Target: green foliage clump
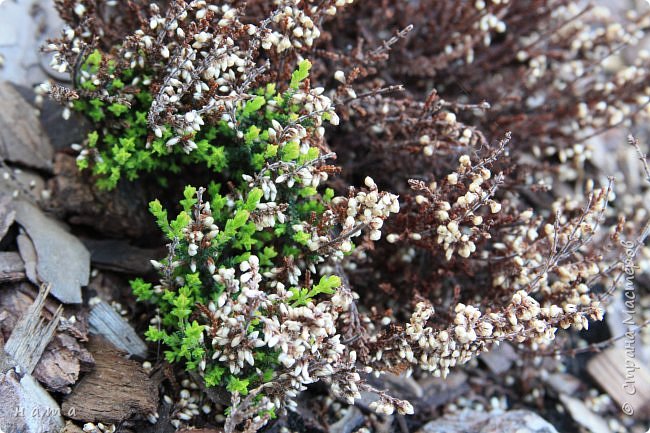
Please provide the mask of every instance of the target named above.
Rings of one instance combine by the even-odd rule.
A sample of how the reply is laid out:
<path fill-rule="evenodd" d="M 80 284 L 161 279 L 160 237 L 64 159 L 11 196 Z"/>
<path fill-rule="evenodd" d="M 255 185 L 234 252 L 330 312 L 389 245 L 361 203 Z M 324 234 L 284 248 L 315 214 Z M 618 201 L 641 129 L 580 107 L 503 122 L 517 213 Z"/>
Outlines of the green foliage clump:
<path fill-rule="evenodd" d="M 187 369 L 198 371 L 207 387 L 221 387 L 238 395 L 246 395 L 254 388 L 256 396 L 268 384 L 286 377 L 286 371 L 296 371 L 296 365 L 305 364 L 301 379 L 287 385 L 298 389 L 314 380 L 308 366 L 336 359 L 345 353 L 336 330 L 336 320 L 351 300 L 349 292 L 342 293 L 343 285 L 340 276 L 333 274 L 331 266 L 322 267 L 322 263 L 343 258 L 353 250 L 352 239 L 370 226 L 374 235 L 384 218 L 398 209 L 396 196 L 378 192 L 371 179 L 367 179 L 368 192 L 359 192 L 356 198 L 334 196 L 334 190 L 320 187 L 331 168 L 324 162 L 332 155 L 322 154 L 322 121 L 334 117 L 327 99 L 305 84 L 310 64 L 304 60 L 293 75 L 286 91 L 277 93 L 276 86 L 269 85 L 247 100 L 236 105 L 237 126 L 233 128 L 222 120 L 214 127 L 207 125 L 202 131 L 219 130 L 216 136 L 197 141 L 198 149 L 220 142 L 227 164 L 213 168 L 215 179 L 206 189 L 187 186 L 180 204 L 181 210 L 173 220 L 158 200 L 151 201 L 150 210 L 160 228 L 170 242 L 170 257 L 155 263 L 161 274 L 160 284 L 155 286 L 140 279 L 132 280 L 132 287 L 139 300 L 154 303 L 160 316 L 160 327 L 150 327 L 146 334 L 148 340 L 164 343 L 166 361 L 183 363 Z M 315 100 L 326 109 L 314 110 Z M 273 407 L 283 406 L 280 399 Z"/>
<path fill-rule="evenodd" d="M 269 130 L 274 121 L 282 125 L 297 121 L 304 112 L 304 105 L 297 104 L 293 97 L 299 93 L 300 83 L 307 77 L 311 64 L 304 60 L 292 76 L 289 88 L 283 92 L 278 92 L 275 85 L 270 84 L 254 92 L 245 99 L 236 101 L 233 112 L 237 123 L 235 128 L 227 116 L 204 126 L 204 122 L 196 111 L 189 111 L 184 117 L 201 127 L 180 135 L 174 134 L 174 127 L 170 125 L 156 127 L 155 133 L 151 133 L 147 122 L 153 99 L 150 79 L 146 71 L 135 68 L 122 71 L 120 78 L 114 68 L 108 67 L 109 74 L 114 77 L 105 90 L 109 98 L 117 99 L 122 102 L 106 103 L 106 96 L 75 100 L 73 105 L 74 109 L 86 114 L 98 127 L 87 136 L 86 148 L 76 160 L 80 169 L 91 169 L 93 174 L 97 176 L 97 185 L 103 189 L 113 189 L 121 178 L 125 177 L 130 181 L 137 179 L 141 173 L 155 173 L 160 184 L 166 185 L 168 176 L 180 174 L 184 167 L 193 166 L 204 167 L 215 173 L 220 173 L 222 178 L 233 178 L 261 169 L 266 160 L 276 156 L 278 145 L 270 143 Z M 305 161 L 319 152 L 315 148 L 301 155 L 298 141 L 291 141 L 285 145 L 280 156 L 283 161 L 301 160 Z M 94 73 L 102 61 L 102 55 L 95 50 L 85 61 L 81 70 Z M 134 76 L 142 77 L 127 98 L 123 95 L 124 81 L 130 80 Z M 95 90 L 95 86 L 88 80 L 81 85 L 85 90 Z M 331 115 L 323 112 L 323 118 L 331 119 Z"/>
<path fill-rule="evenodd" d="M 352 239 L 365 233 L 364 244 L 380 239 L 383 220 L 400 209 L 396 196 L 379 191 L 373 180 L 366 177 L 364 189 L 350 188 L 345 198 L 323 184 L 340 169 L 327 163 L 335 157 L 324 141 L 324 124 L 339 124 L 332 100 L 309 82 L 310 61 L 298 61 L 294 73 L 271 74 L 278 82 L 263 76 L 267 49 L 281 54 L 292 47 L 311 46 L 319 32 L 310 15 L 282 7 L 273 21 L 289 19 L 294 12 L 302 16 L 305 32 L 291 32 L 295 41 L 237 19 L 237 13 L 226 4 L 220 12 L 195 4 L 196 14 L 222 16 L 220 20 L 161 17 L 159 6 L 151 5 L 149 24 L 104 52 L 81 31 L 80 50 L 69 50 L 69 41 L 60 42 L 54 63 L 64 70 L 74 61 L 75 98 L 68 100 L 74 109 L 84 114 L 95 124 L 77 159 L 81 170 L 91 170 L 100 189 L 114 189 L 122 179 L 132 181 L 146 174 L 155 177 L 164 189 L 173 177 L 190 186 L 201 183 L 207 187 L 186 186 L 177 212 L 168 212 L 159 200 L 152 200 L 149 209 L 170 245 L 167 258 L 153 262 L 161 277 L 157 284 L 138 278 L 130 282 L 138 300 L 155 306 L 158 322 L 145 333 L 149 341 L 163 343 L 166 361 L 179 364 L 203 378 L 203 387 L 217 387 L 231 396 L 228 420 L 255 419 L 258 427 L 287 406 L 295 405 L 294 397 L 308 384 L 326 379 L 334 394 L 350 401 L 360 397 L 361 378 L 356 371 L 356 353 L 343 343 L 356 325 L 348 316 L 355 294 L 344 284 L 342 260 L 357 252 Z M 259 27 L 274 26 L 270 20 Z M 51 92 L 66 93 L 60 87 Z"/>

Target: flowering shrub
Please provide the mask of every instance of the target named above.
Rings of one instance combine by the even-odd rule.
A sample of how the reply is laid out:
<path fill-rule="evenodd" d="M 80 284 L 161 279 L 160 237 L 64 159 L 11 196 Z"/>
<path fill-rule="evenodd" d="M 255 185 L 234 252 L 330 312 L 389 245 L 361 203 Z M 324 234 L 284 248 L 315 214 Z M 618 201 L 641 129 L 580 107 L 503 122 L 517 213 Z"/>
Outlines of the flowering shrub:
<path fill-rule="evenodd" d="M 131 1 L 132 14 L 112 15 L 100 1 L 58 0 L 59 11 L 71 28 L 50 44 L 56 69 L 72 73 L 73 89 L 49 84 L 50 96 L 87 115 L 97 127 L 79 147 L 78 165 L 93 171 L 99 187 L 113 189 L 123 177 L 130 181 L 151 172 L 164 187 L 172 176 L 193 185 L 196 172 L 208 172 L 207 188 L 186 186 L 178 215 L 171 220 L 159 200 L 149 207 L 170 245 L 167 258 L 153 262 L 161 277 L 158 284 L 135 279 L 131 287 L 140 300 L 155 305 L 157 313 L 146 337 L 166 345 L 165 357 L 198 375 L 207 394 L 220 389 L 216 403 L 229 403 L 225 431 L 260 428 L 279 410 L 296 406 L 295 396 L 312 382 L 325 381 L 333 394 L 352 404 L 364 389 L 380 395 L 372 407 L 380 413 L 412 413 L 412 406 L 366 384 L 365 373 L 426 371 L 440 377 L 503 340 L 527 345 L 535 349 L 552 343 L 559 329 L 583 329 L 603 315 L 601 302 L 615 283 L 622 256 L 607 243 L 624 235 L 624 222 L 608 206 L 614 188 L 589 166 L 588 137 L 647 113 L 648 92 L 643 55 L 636 68 L 615 74 L 595 65 L 592 50 L 609 57 L 620 44 L 639 38 L 649 18 L 635 15 L 624 29 L 598 9 L 579 10 L 571 1 L 523 2 L 385 2 L 382 9 L 366 3 L 344 7 L 349 1 L 264 1 L 240 2 L 172 1 L 166 6 Z M 379 48 L 365 50 L 363 42 L 388 27 L 401 30 L 388 40 L 369 40 Z M 391 62 L 386 62 L 391 46 L 400 45 Z M 337 88 L 312 87 L 311 79 Z M 608 237 L 597 229 L 603 224 L 610 228 Z M 397 84 L 404 84 L 406 92 L 396 96 Z M 561 193 L 569 184 L 576 194 Z"/>
<path fill-rule="evenodd" d="M 54 98 L 65 102 L 70 108 L 84 113 L 100 127 L 90 134 L 78 157 L 78 166 L 83 169 L 92 166 L 93 173 L 99 176 L 98 186 L 112 190 L 123 175 L 132 181 L 142 172 L 157 172 L 163 185 L 167 179 L 161 173 L 178 174 L 183 166 L 194 164 L 218 171 L 225 169 L 228 162 L 241 157 L 239 143 L 243 138 L 250 147 L 259 139 L 266 141 L 264 125 L 256 123 L 256 112 L 264 105 L 271 109 L 285 110 L 277 116 L 299 124 L 308 119 L 314 128 L 319 128 L 323 118 L 337 123 L 338 119 L 321 88 L 277 94 L 274 84 L 251 89 L 268 66 L 257 64 L 295 47 L 311 46 L 319 31 L 312 21 L 322 14 L 335 14 L 336 6 L 327 2 L 308 15 L 295 7 L 282 4 L 258 25 L 240 23 L 238 10 L 226 4 L 221 6 L 209 5 L 204 1 L 174 2 L 162 16 L 157 4 L 132 4 L 138 22 L 110 22 L 117 27 L 108 32 L 95 26 L 101 21 L 101 3 L 60 1 L 57 4 L 62 15 L 71 25 L 60 40 L 51 42 L 46 49 L 54 52 L 53 66 L 61 72 L 70 71 L 76 90 L 49 84 L 47 89 Z M 290 88 L 296 90 L 309 71 L 310 64 L 304 61 L 291 78 Z M 260 170 L 264 157 L 259 154 L 253 162 L 255 169 Z M 289 128 L 287 132 L 300 140 L 301 129 Z M 124 40 L 116 41 L 108 37 L 121 33 Z M 247 173 L 249 167 L 237 167 Z"/>
<path fill-rule="evenodd" d="M 271 410 L 296 403 L 290 399 L 307 384 L 320 380 L 330 381 L 334 392 L 352 402 L 359 394 L 354 352 L 347 349 L 337 329 L 341 316 L 348 312 L 353 295 L 337 275 L 329 275 L 325 259 L 339 260 L 352 249 L 351 239 L 369 227 L 369 237 L 377 238 L 376 229 L 390 213 L 398 210 L 397 197 L 379 192 L 369 177 L 366 181 L 368 190 L 355 192 L 350 198 L 303 194 L 304 188 L 284 186 L 281 177 L 291 178 L 291 164 L 282 163 L 261 172 L 257 180 L 271 176 L 280 186 L 273 196 L 282 206 L 268 200 L 254 179 L 244 179 L 236 193 L 222 196 L 214 190 L 211 203 L 203 200 L 204 189 L 187 188 L 183 205 L 185 209 L 174 221 L 168 222 L 166 213 L 157 202 L 152 202 L 152 211 L 171 242 L 169 258 L 162 262 L 154 262 L 162 275 L 161 284 L 154 286 L 141 280 L 133 281 L 133 288 L 139 299 L 153 301 L 159 308 L 162 330 L 152 326 L 146 335 L 153 341 L 163 341 L 168 348 L 165 356 L 169 362 L 184 361 L 188 369 L 198 369 L 208 387 L 223 385 L 229 392 L 247 395 L 252 388 L 266 396 L 259 405 L 262 409 Z M 312 166 L 311 173 L 318 177 L 318 167 Z"/>

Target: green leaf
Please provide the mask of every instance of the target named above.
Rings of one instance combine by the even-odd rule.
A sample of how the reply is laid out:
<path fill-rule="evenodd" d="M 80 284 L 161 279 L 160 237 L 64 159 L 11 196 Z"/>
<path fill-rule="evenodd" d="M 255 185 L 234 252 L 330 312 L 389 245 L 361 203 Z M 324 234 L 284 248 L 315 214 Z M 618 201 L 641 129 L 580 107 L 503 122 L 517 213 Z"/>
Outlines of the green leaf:
<path fill-rule="evenodd" d="M 267 158 L 271 158 L 276 156 L 277 154 L 278 149 L 278 145 L 268 145 L 266 148 L 265 152 L 264 150 L 264 156 Z"/>
<path fill-rule="evenodd" d="M 191 299 L 189 299 L 183 294 L 179 294 L 176 298 L 173 304 L 175 306 L 172 310 L 171 314 L 177 317 L 179 321 L 187 319 L 190 315 L 192 311 L 190 307 L 192 303 Z"/>
<path fill-rule="evenodd" d="M 311 238 L 310 234 L 307 233 L 303 231 L 299 231 L 293 234 L 293 240 L 300 244 L 305 245 L 308 243 Z"/>
<path fill-rule="evenodd" d="M 244 226 L 249 218 L 250 214 L 247 210 L 242 209 L 242 210 L 237 211 L 233 220 L 233 227 L 234 229 L 238 229 Z"/>
<path fill-rule="evenodd" d="M 85 90 L 91 91 L 95 91 L 96 90 L 96 86 L 90 81 L 85 81 L 81 83 L 81 88 Z"/>
<path fill-rule="evenodd" d="M 182 234 L 182 230 L 189 225 L 191 219 L 187 212 L 183 211 L 177 217 L 177 218 L 170 223 L 171 234 L 175 237 L 181 238 Z"/>
<path fill-rule="evenodd" d="M 154 326 L 150 326 L 146 332 L 145 331 L 145 336 L 148 341 L 156 342 L 164 340 L 168 335 L 165 331 L 160 330 Z"/>
<path fill-rule="evenodd" d="M 99 50 L 95 49 L 86 59 L 86 64 L 89 65 L 97 67 L 101 64 L 102 56 Z"/>
<path fill-rule="evenodd" d="M 271 260 L 271 259 L 276 258 L 278 254 L 275 250 L 273 246 L 268 246 L 264 247 L 263 251 L 258 254 L 261 267 L 262 266 L 272 266 L 273 264 Z"/>
<path fill-rule="evenodd" d="M 317 189 L 311 186 L 301 188 L 298 195 L 304 198 L 315 196 L 317 193 Z"/>
<path fill-rule="evenodd" d="M 218 366 L 213 364 L 206 370 L 204 378 L 205 380 L 205 384 L 209 387 L 217 386 L 221 384 L 222 376 L 226 372 L 226 368 Z"/>
<path fill-rule="evenodd" d="M 265 98 L 262 96 L 256 96 L 254 99 L 247 101 L 244 108 L 242 113 L 244 117 L 248 117 L 255 112 L 261 109 L 266 102 Z"/>
<path fill-rule="evenodd" d="M 340 287 L 342 283 L 340 277 L 334 275 L 332 276 L 324 276 L 320 279 L 318 284 L 312 288 L 309 292 L 308 297 L 312 298 L 320 294 L 334 294 L 336 288 Z"/>
<path fill-rule="evenodd" d="M 82 171 L 88 168 L 89 166 L 89 162 L 86 158 L 76 159 L 76 163 L 79 170 Z"/>
<path fill-rule="evenodd" d="M 269 382 L 274 378 L 275 374 L 275 370 L 273 369 L 267 369 L 263 371 L 262 380 L 264 383 Z"/>
<path fill-rule="evenodd" d="M 113 147 L 113 152 L 115 161 L 120 165 L 125 165 L 131 156 L 131 153 L 126 150 L 125 148 L 121 148 L 116 145 L 116 146 Z"/>
<path fill-rule="evenodd" d="M 244 209 L 252 213 L 256 208 L 258 204 L 263 196 L 263 191 L 259 188 L 254 188 L 249 192 Z"/>
<path fill-rule="evenodd" d="M 158 199 L 150 202 L 149 205 L 149 210 L 151 214 L 155 217 L 157 224 L 167 236 L 170 230 L 167 211 L 162 207 L 162 205 Z"/>
<path fill-rule="evenodd" d="M 323 195 L 323 200 L 326 202 L 330 202 L 333 198 L 335 194 L 334 190 L 331 188 L 326 188 L 326 189 Z"/>
<path fill-rule="evenodd" d="M 306 288 L 302 288 L 292 287 L 289 291 L 293 294 L 288 299 L 294 307 L 305 305 L 311 300 L 308 297 L 308 291 Z"/>
<path fill-rule="evenodd" d="M 308 77 L 311 66 L 311 62 L 305 59 L 299 63 L 297 70 L 292 73 L 290 85 L 291 88 L 296 89 L 299 87 L 300 83 Z"/>
<path fill-rule="evenodd" d="M 254 141 L 258 139 L 260 135 L 260 129 L 255 125 L 251 125 L 248 129 L 244 136 L 245 141 L 247 145 L 251 145 Z"/>
<path fill-rule="evenodd" d="M 184 200 L 181 200 L 180 203 L 183 206 L 183 210 L 188 213 L 192 210 L 193 206 L 197 203 L 197 189 L 194 187 L 189 185 L 184 188 L 183 196 L 184 194 Z"/>
<path fill-rule="evenodd" d="M 117 89 L 121 89 L 124 88 L 125 84 L 118 78 L 115 78 L 112 82 L 112 84 L 113 88 Z"/>
<path fill-rule="evenodd" d="M 129 107 L 126 105 L 118 103 L 114 103 L 107 107 L 107 109 L 117 117 L 129 111 Z"/>
<path fill-rule="evenodd" d="M 88 111 L 88 115 L 93 121 L 98 122 L 104 119 L 105 115 L 101 107 L 105 105 L 101 100 L 97 99 L 90 99 L 89 103 L 91 107 Z M 93 90 L 92 88 L 88 90 Z"/>
<path fill-rule="evenodd" d="M 130 281 L 130 284 L 133 292 L 137 297 L 137 301 L 145 301 L 150 300 L 154 293 L 152 289 L 152 284 L 146 282 L 141 278 L 137 278 Z"/>
<path fill-rule="evenodd" d="M 320 153 L 319 149 L 315 147 L 310 147 L 306 155 L 306 159 L 309 161 L 311 161 L 317 159 Z"/>
<path fill-rule="evenodd" d="M 318 284 L 314 286 L 309 290 L 305 288 L 298 288 L 294 287 L 290 289 L 292 295 L 289 299 L 293 306 L 300 306 L 305 305 L 309 302 L 311 302 L 313 298 L 321 294 L 334 294 L 336 288 L 340 287 L 342 283 L 340 277 L 336 276 L 322 276 Z"/>
<path fill-rule="evenodd" d="M 88 147 L 95 147 L 98 141 L 99 136 L 97 131 L 93 131 L 88 134 Z"/>
<path fill-rule="evenodd" d="M 247 395 L 248 391 L 249 379 L 240 379 L 235 376 L 230 375 L 228 381 L 226 389 L 232 393 L 237 392 L 241 395 Z"/>
<path fill-rule="evenodd" d="M 300 144 L 294 140 L 290 142 L 286 143 L 282 149 L 282 160 L 288 162 L 297 159 L 300 155 Z"/>

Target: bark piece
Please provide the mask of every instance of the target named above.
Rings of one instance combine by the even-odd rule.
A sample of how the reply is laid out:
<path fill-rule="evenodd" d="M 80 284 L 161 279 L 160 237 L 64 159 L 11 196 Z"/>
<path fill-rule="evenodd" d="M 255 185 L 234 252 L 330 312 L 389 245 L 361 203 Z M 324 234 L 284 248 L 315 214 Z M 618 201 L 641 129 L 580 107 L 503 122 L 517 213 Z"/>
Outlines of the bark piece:
<path fill-rule="evenodd" d="M 481 426 L 485 424 L 489 418 L 488 413 L 469 410 L 465 410 L 457 414 L 445 416 L 431 421 L 424 425 L 417 433 L 451 433 L 480 432 Z"/>
<path fill-rule="evenodd" d="M 0 252 L 0 283 L 21 281 L 25 279 L 25 265 L 19 254 L 15 252 Z"/>
<path fill-rule="evenodd" d="M 513 347 L 505 341 L 497 346 L 494 346 L 490 351 L 482 353 L 479 357 L 495 375 L 500 375 L 511 369 L 513 363 L 519 358 Z"/>
<path fill-rule="evenodd" d="M 488 422 L 480 431 L 480 433 L 518 433 L 522 432 L 539 433 L 558 433 L 554 426 L 535 413 L 528 410 L 515 410 L 509 411 L 502 414 L 491 416 Z"/>
<path fill-rule="evenodd" d="M 24 272 L 27 279 L 36 285 L 39 285 L 39 278 L 36 270 L 37 266 L 37 256 L 35 247 L 33 242 L 29 236 L 23 232 L 18 235 L 16 240 L 20 256 L 24 264 Z"/>
<path fill-rule="evenodd" d="M 84 433 L 83 429 L 70 421 L 66 421 L 66 422 L 64 429 L 59 433 Z"/>
<path fill-rule="evenodd" d="M 1 370 L 6 371 L 8 366 L 19 366 L 21 373 L 31 374 L 39 360 L 46 347 L 52 339 L 60 318 L 62 308 L 60 305 L 49 323 L 45 324 L 41 316 L 42 311 L 49 291 L 49 287 L 42 287 L 33 303 L 29 308 L 26 314 L 18 321 L 9 338 L 4 345 L 4 351 L 8 356 L 3 359 L 4 368 Z"/>
<path fill-rule="evenodd" d="M 0 324 L 0 328 L 7 339 L 10 336 L 11 332 L 16 326 L 17 323 L 25 314 L 34 301 L 37 292 L 34 290 L 34 296 L 29 296 L 32 294 L 28 294 L 22 289 L 27 285 L 31 287 L 31 283 L 19 283 L 17 284 L 7 285 L 0 290 L 0 311 L 5 314 L 4 320 Z M 46 318 L 52 317 L 44 312 Z"/>
<path fill-rule="evenodd" d="M 69 335 L 65 334 L 58 334 L 48 346 L 42 356 L 34 371 L 33 376 L 49 390 L 65 394 L 69 394 L 72 390 L 71 386 L 78 382 L 80 371 L 91 371 L 94 364 L 94 359 L 90 353 L 84 348 L 80 346 L 76 339 Z"/>
<path fill-rule="evenodd" d="M 44 385 L 47 389 L 64 393 L 69 392 L 68 388 L 78 380 L 79 373 L 90 371 L 94 362 L 92 356 L 78 341 L 87 341 L 87 321 L 85 317 L 85 311 L 68 306 L 64 310 L 57 329 L 59 331 L 45 349 L 36 366 L 32 375 Z M 37 293 L 26 283 L 0 291 L 0 342 L 3 334 L 9 336 L 21 317 L 25 316 Z M 50 320 L 58 307 L 57 303 L 51 298 L 46 301 L 41 314 L 45 319 Z"/>
<path fill-rule="evenodd" d="M 102 301 L 91 309 L 89 318 L 90 330 L 92 334 L 102 335 L 104 337 L 117 348 L 123 350 L 129 354 L 145 358 L 147 353 L 147 346 L 137 334 L 128 322 L 121 316 L 109 305 L 106 302 Z"/>
<path fill-rule="evenodd" d="M 101 233 L 114 237 L 122 238 L 127 237 L 137 238 L 145 236 L 158 236 L 158 231 L 154 220 L 148 212 L 148 200 L 141 184 L 134 182 L 120 182 L 115 190 L 109 191 L 100 191 L 95 188 L 93 179 L 89 177 L 87 173 L 79 171 L 74 157 L 60 153 L 55 156 L 54 177 L 49 181 L 48 186 L 52 193 L 52 198 L 48 205 L 57 215 L 73 224 L 89 226 Z M 149 197 L 153 196 L 153 191 Z"/>
<path fill-rule="evenodd" d="M 95 267 L 106 270 L 124 273 L 139 275 L 146 274 L 154 270 L 150 260 L 162 257 L 166 254 L 164 250 L 156 249 L 145 249 L 136 247 L 123 240 L 102 240 L 82 239 L 83 243 L 87 247 L 91 254 L 91 261 Z"/>
<path fill-rule="evenodd" d="M 0 117 L 0 157 L 6 160 L 19 163 L 32 168 L 50 171 L 52 168 L 53 150 L 48 138 L 41 127 L 40 121 L 33 107 L 29 105 L 12 85 L 6 82 L 0 82 L 0 102 L 2 113 Z"/>
<path fill-rule="evenodd" d="M 87 288 L 90 299 L 91 306 L 95 304 L 95 298 L 108 302 L 120 302 L 127 310 L 131 311 L 132 298 L 124 300 L 125 292 L 129 292 L 125 288 L 128 284 L 128 280 L 123 274 L 107 271 L 102 271 L 98 270 L 92 277 Z"/>
<path fill-rule="evenodd" d="M 35 206 L 24 201 L 20 201 L 15 203 L 17 221 L 25 230 L 33 242 L 36 250 L 37 260 L 36 270 L 39 279 L 51 285 L 51 294 L 64 303 L 82 303 L 81 287 L 88 284 L 90 272 L 90 254 L 80 241 L 62 228 L 60 224 L 45 216 L 41 210 Z"/>
<path fill-rule="evenodd" d="M 95 367 L 93 371 L 84 376 L 71 393 L 63 402 L 62 409 L 66 414 L 74 409 L 74 414 L 68 417 L 72 419 L 87 422 L 119 423 L 134 416 L 144 418 L 147 414 L 155 412 L 158 405 L 158 392 L 157 387 L 139 363 L 125 358 L 124 353 L 102 338 L 93 336 L 90 340 L 88 348 L 95 359 Z"/>
<path fill-rule="evenodd" d="M 587 429 L 592 433 L 610 433 L 609 425 L 603 418 L 593 412 L 580 400 L 569 396 L 565 394 L 560 394 L 560 400 L 567 409 L 574 421 Z"/>
<path fill-rule="evenodd" d="M 5 194 L 0 194 L 0 241 L 4 238 L 15 219 L 15 211 L 12 204 L 12 200 L 10 196 Z"/>
<path fill-rule="evenodd" d="M 176 433 L 223 433 L 223 430 L 214 429 L 208 428 L 202 428 L 196 429 L 182 428 L 184 429 L 177 430 Z"/>
<path fill-rule="evenodd" d="M 479 433 L 518 433 L 522 432 L 531 433 L 557 433 L 557 430 L 549 423 L 541 417 L 533 412 L 526 410 L 515 410 L 502 413 L 489 413 L 470 410 L 465 410 L 457 414 L 450 415 L 431 421 L 423 426 L 417 433 L 464 433 L 468 432 Z"/>
<path fill-rule="evenodd" d="M 616 347 L 612 347 L 594 356 L 587 366 L 587 370 L 592 377 L 623 409 L 626 415 L 642 418 L 646 417 L 650 412 L 650 370 L 635 357 L 632 343 L 631 353 Z"/>
<path fill-rule="evenodd" d="M 37 171 L 23 167 L 17 168 L 6 166 L 2 172 L 3 176 L 0 180 L 0 194 L 11 197 L 11 200 L 14 201 L 18 198 L 27 200 L 33 203 L 37 202 L 43 198 L 43 193 L 45 185 L 44 179 Z M 10 207 L 13 209 L 13 202 Z"/>
<path fill-rule="evenodd" d="M 350 406 L 344 416 L 333 424 L 329 426 L 329 433 L 351 433 L 360 426 L 364 422 L 365 418 L 361 411 L 354 406 Z"/>
<path fill-rule="evenodd" d="M 6 373 L 0 373 L 0 430 L 6 433 L 45 433 L 58 432 L 64 427 L 64 423 L 59 406 L 56 402 L 38 383 L 31 375 L 25 375 L 21 378 L 14 370 L 10 370 Z"/>
<path fill-rule="evenodd" d="M 579 379 L 572 375 L 564 373 L 553 373 L 544 378 L 545 383 L 547 384 L 554 390 L 559 394 L 564 394 L 573 395 L 582 387 L 582 383 Z"/>
<path fill-rule="evenodd" d="M 417 408 L 416 410 L 425 410 L 429 411 L 446 404 L 456 399 L 470 390 L 467 374 L 462 371 L 454 371 L 445 379 L 429 376 L 420 381 L 424 394 L 422 398 L 416 401 L 412 402 Z"/>
<path fill-rule="evenodd" d="M 43 98 L 39 108 L 40 118 L 41 124 L 55 151 L 69 149 L 71 144 L 76 143 L 81 143 L 92 129 L 92 125 L 88 119 L 80 113 L 74 110 L 70 111 L 68 121 L 63 118 L 64 107 L 57 102 L 49 98 Z M 14 84 L 15 88 L 23 97 L 26 101 L 36 108 L 35 100 L 36 96 L 33 89 L 29 87 Z M 57 72 L 49 66 L 49 56 L 40 56 L 45 64 L 45 69 L 48 74 Z M 61 79 L 62 77 L 55 77 L 56 82 L 67 81 Z M 63 74 L 69 82 L 69 74 Z"/>
<path fill-rule="evenodd" d="M 4 322 L 0 324 L 0 329 L 8 337 L 18 321 L 24 316 L 38 295 L 38 290 L 31 284 L 27 282 L 20 283 L 6 286 L 0 290 L 0 312 L 4 311 L 7 315 Z M 65 308 L 59 323 L 58 330 L 66 332 L 78 339 L 80 341 L 87 341 L 88 328 L 87 319 L 87 312 L 84 308 L 73 305 L 68 305 L 63 307 Z M 60 303 L 53 298 L 49 297 L 45 302 L 42 316 L 49 321 L 58 308 Z"/>

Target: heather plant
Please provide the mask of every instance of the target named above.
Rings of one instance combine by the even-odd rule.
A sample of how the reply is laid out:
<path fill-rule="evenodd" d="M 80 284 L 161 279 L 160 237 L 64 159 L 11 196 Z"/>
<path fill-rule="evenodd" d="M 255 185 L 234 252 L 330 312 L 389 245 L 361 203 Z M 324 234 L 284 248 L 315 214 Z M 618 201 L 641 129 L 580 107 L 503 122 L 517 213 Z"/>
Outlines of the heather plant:
<path fill-rule="evenodd" d="M 320 33 L 314 22 L 323 15 L 336 13 L 336 5 L 325 2 L 309 12 L 282 3 L 257 25 L 240 23 L 238 9 L 226 4 L 217 6 L 204 1 L 174 2 L 162 13 L 156 4 L 129 3 L 138 24 L 109 21 L 114 28 L 101 30 L 96 28 L 100 6 L 94 2 L 58 1 L 58 8 L 70 25 L 61 39 L 51 42 L 46 49 L 54 53 L 52 64 L 59 72 L 70 72 L 74 87 L 70 89 L 51 84 L 46 85 L 46 90 L 70 109 L 82 112 L 98 126 L 81 146 L 77 164 L 82 170 L 91 167 L 100 188 L 113 189 L 122 176 L 132 181 L 144 172 L 159 173 L 158 180 L 164 184 L 168 175 L 180 173 L 181 167 L 193 164 L 218 172 L 226 167 L 226 161 L 239 159 L 238 141 L 243 139 L 250 145 L 258 139 L 257 133 L 266 134 L 264 124 L 255 125 L 255 113 L 264 105 L 283 110 L 277 117 L 300 123 L 307 119 L 317 129 L 324 118 L 337 124 L 338 118 L 329 105 L 329 99 L 321 96 L 322 88 L 309 89 L 305 92 L 276 94 L 275 82 L 262 79 L 270 61 L 282 53 L 312 45 Z M 289 88 L 296 90 L 309 71 L 309 63 L 301 63 L 300 67 L 290 78 Z M 258 170 L 262 162 L 259 156 L 255 161 Z"/>
<path fill-rule="evenodd" d="M 154 260 L 160 281 L 132 280 L 134 294 L 157 309 L 146 338 L 163 345 L 166 360 L 186 368 L 214 403 L 228 406 L 225 431 L 256 430 L 282 410 L 295 408 L 297 394 L 313 382 L 324 381 L 332 394 L 352 404 L 365 389 L 380 396 L 371 406 L 379 413 L 412 413 L 412 406 L 366 384 L 365 374 L 428 372 L 440 377 L 504 340 L 538 349 L 550 345 L 560 329 L 587 329 L 590 320 L 602 320 L 603 302 L 614 287 L 622 258 L 612 245 L 625 233 L 623 220 L 608 205 L 614 195 L 612 182 L 599 178 L 589 163 L 588 137 L 646 113 L 648 101 L 642 55 L 637 66 L 616 74 L 599 65 L 621 45 L 640 38 L 648 17 L 634 16 L 624 29 L 598 9 L 578 9 L 572 2 L 385 2 L 383 7 L 337 1 L 170 2 L 164 6 L 131 1 L 129 17 L 112 16 L 99 2 L 63 0 L 56 2 L 70 28 L 49 45 L 57 69 L 71 72 L 73 88 L 49 84 L 50 96 L 89 117 L 96 128 L 79 147 L 78 166 L 93 171 L 98 187 L 107 189 L 150 173 L 164 187 L 172 176 L 193 185 L 198 172 L 207 173 L 205 186 L 187 186 L 174 219 L 157 199 L 149 207 L 169 245 L 167 258 Z M 398 30 L 393 38 L 380 39 L 387 29 Z M 312 80 L 331 85 L 332 90 L 312 86 Z M 574 188 L 567 193 L 553 176 Z M 177 428 L 194 415 L 175 419 Z"/>
<path fill-rule="evenodd" d="M 327 138 L 339 157 L 343 174 L 376 169 L 375 180 L 400 194 L 401 213 L 387 222 L 386 241 L 369 253 L 368 268 L 376 261 L 389 268 L 382 274 L 360 271 L 350 274 L 351 283 L 367 299 L 379 295 L 370 303 L 390 316 L 404 304 L 391 299 L 421 295 L 443 310 L 453 310 L 457 302 L 494 306 L 493 294 L 506 305 L 510 295 L 504 293 L 500 282 L 519 278 L 520 273 L 536 275 L 553 251 L 551 245 L 538 249 L 544 242 L 545 227 L 562 224 L 586 209 L 598 192 L 611 187 L 592 159 L 594 137 L 613 128 L 641 123 L 648 117 L 648 53 L 642 49 L 627 65 L 621 53 L 642 40 L 650 22 L 648 14 L 632 11 L 623 19 L 614 18 L 605 7 L 560 0 L 539 2 L 387 2 L 382 9 L 358 3 L 324 27 L 339 37 L 326 40 L 320 61 L 328 66 L 317 71 L 337 69 L 335 79 L 339 86 L 334 99 L 366 94 L 369 89 L 403 84 L 405 92 L 377 93 L 339 108 L 342 125 Z M 583 238 L 595 242 L 570 249 L 602 271 L 620 262 L 615 246 L 610 249 L 610 240 L 601 233 Z M 594 214 L 615 233 L 622 214 L 620 204 Z M 627 236 L 636 240 L 644 221 L 638 220 L 636 225 L 626 224 Z M 585 278 L 589 286 L 611 286 L 611 279 Z M 521 259 L 534 250 L 538 258 L 531 261 Z M 622 185 L 614 183 L 611 188 L 622 196 Z M 382 40 L 388 32 L 395 32 L 393 37 Z M 590 224 L 589 233 L 600 224 Z"/>

